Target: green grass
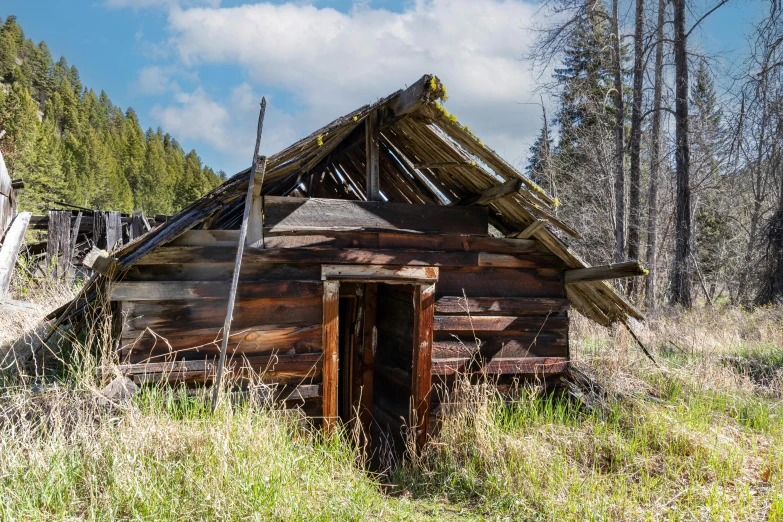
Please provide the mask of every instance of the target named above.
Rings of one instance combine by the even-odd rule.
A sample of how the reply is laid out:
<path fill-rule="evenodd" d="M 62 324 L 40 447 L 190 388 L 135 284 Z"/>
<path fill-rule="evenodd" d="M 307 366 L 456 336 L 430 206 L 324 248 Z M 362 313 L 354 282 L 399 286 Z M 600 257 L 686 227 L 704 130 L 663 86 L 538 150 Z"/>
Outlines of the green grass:
<path fill-rule="evenodd" d="M 524 387 L 516 400 L 504 403 L 491 385 L 460 385 L 449 395 L 439 431 L 421 455 L 408 459 L 387 477 L 363 471 L 363 456 L 345 432 L 326 437 L 293 412 L 269 411 L 247 404 L 224 406 L 213 416 L 204 397 L 192 397 L 181 391 L 146 389 L 124 408 L 108 410 L 96 402 L 87 373 L 81 372 L 34 395 L 22 387 L 0 390 L 0 520 L 454 520 L 783 520 L 783 341 L 776 312 L 764 319 L 731 311 L 742 323 L 694 316 L 658 320 L 640 334 L 652 347 L 659 366 L 649 363 L 622 331 L 604 331 L 577 320 L 572 338 L 577 364 L 605 390 L 585 403 L 564 394 L 543 394 L 539 388 Z"/>

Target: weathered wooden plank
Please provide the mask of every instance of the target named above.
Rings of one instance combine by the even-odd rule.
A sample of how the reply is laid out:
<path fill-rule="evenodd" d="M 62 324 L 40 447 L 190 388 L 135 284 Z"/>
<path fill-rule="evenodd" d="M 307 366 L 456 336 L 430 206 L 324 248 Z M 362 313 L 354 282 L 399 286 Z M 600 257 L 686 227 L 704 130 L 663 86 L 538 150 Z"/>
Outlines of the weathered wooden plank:
<path fill-rule="evenodd" d="M 123 281 L 226 281 L 231 279 L 233 268 L 233 263 L 189 263 L 185 264 L 141 265 L 133 265 L 123 275 Z M 247 282 L 254 281 L 278 281 L 303 280 L 319 281 L 321 277 L 321 264 L 292 263 L 243 263 L 240 272 L 240 279 Z"/>
<path fill-rule="evenodd" d="M 554 263 L 561 263 L 558 258 L 552 255 L 539 241 L 462 235 L 419 234 L 391 232 L 341 231 L 328 230 L 314 231 L 301 230 L 288 233 L 270 233 L 265 238 L 265 244 L 268 249 L 313 247 L 342 248 L 398 249 L 456 252 L 482 252 L 500 254 L 543 254 Z M 172 246 L 236 246 L 238 230 L 190 230 L 168 244 Z"/>
<path fill-rule="evenodd" d="M 424 232 L 449 233 L 467 235 L 488 235 L 488 213 L 485 207 L 448 207 L 429 205 L 415 205 L 395 203 L 353 201 L 332 199 L 312 199 L 266 196 L 265 201 L 265 227 L 271 232 L 281 232 L 301 230 L 322 230 L 330 228 L 364 230 L 412 230 Z"/>
<path fill-rule="evenodd" d="M 158 301 L 190 299 L 224 299 L 228 297 L 230 288 L 224 282 L 208 281 L 141 281 L 129 282 L 121 281 L 113 283 L 110 287 L 110 300 L 115 301 Z M 240 300 L 268 297 L 285 298 L 302 298 L 320 296 L 323 288 L 320 283 L 307 281 L 252 281 L 239 283 L 237 293 Z"/>
<path fill-rule="evenodd" d="M 206 356 L 218 355 L 223 337 L 220 328 L 206 328 L 208 329 L 176 330 L 170 333 L 153 330 L 141 331 L 133 329 L 123 330 L 122 343 L 120 354 L 123 358 L 128 357 L 134 362 L 152 357 L 162 358 L 176 353 L 177 358 L 194 359 L 202 359 Z M 227 346 L 227 354 L 252 355 L 278 353 L 283 355 L 302 353 L 316 353 L 321 351 L 322 333 L 320 323 L 306 326 L 264 325 L 238 329 L 231 332 Z"/>
<path fill-rule="evenodd" d="M 379 180 L 380 164 L 380 130 L 379 113 L 375 111 L 367 115 L 365 119 L 365 147 L 366 169 L 366 191 L 365 196 L 368 201 L 380 201 L 380 184 Z"/>
<path fill-rule="evenodd" d="M 562 297 L 564 293 L 564 286 L 562 282 L 562 271 L 550 268 L 534 269 L 523 269 L 484 267 L 476 268 L 447 268 L 441 269 L 436 290 L 439 296 L 446 295 L 461 295 L 465 293 L 468 297 L 492 295 L 499 297 Z"/>
<path fill-rule="evenodd" d="M 225 298 L 221 300 L 210 300 L 198 299 L 167 301 L 124 301 L 123 310 L 127 327 L 138 330 L 149 328 L 163 332 L 187 331 L 200 328 L 214 328 L 216 332 L 223 325 L 225 307 L 227 302 Z M 320 296 L 298 298 L 272 297 L 268 297 L 239 299 L 236 304 L 234 320 L 238 328 L 246 328 L 267 324 L 292 325 L 304 325 L 320 323 L 322 316 L 322 300 Z"/>
<path fill-rule="evenodd" d="M 352 265 L 322 265 L 322 279 L 326 280 L 333 279 L 345 281 L 357 280 L 366 281 L 399 282 L 434 282 L 438 280 L 439 269 L 435 267 L 384 266 L 380 265 L 374 266 Z"/>
<path fill-rule="evenodd" d="M 408 87 L 397 95 L 389 102 L 388 107 L 391 111 L 392 117 L 387 119 L 384 123 L 389 124 L 391 119 L 397 119 L 418 109 L 426 103 L 443 95 L 443 87 L 439 79 L 432 75 L 427 74 Z"/>
<path fill-rule="evenodd" d="M 46 258 L 48 267 L 52 268 L 54 277 L 64 277 L 67 273 L 71 258 L 71 211 L 49 211 L 48 233 L 47 244 L 47 254 Z"/>
<path fill-rule="evenodd" d="M 362 350 L 361 356 L 362 364 L 361 380 L 362 386 L 360 418 L 362 424 L 367 434 L 372 418 L 372 412 L 374 392 L 374 373 L 375 355 L 377 347 L 377 297 L 378 293 L 377 284 L 368 282 L 365 286 L 365 305 Z"/>
<path fill-rule="evenodd" d="M 628 261 L 628 262 L 568 270 L 565 273 L 565 283 L 570 284 L 584 282 L 643 276 L 649 272 L 637 261 Z"/>
<path fill-rule="evenodd" d="M 17 215 L 4 235 L 2 245 L 0 248 L 0 300 L 4 299 L 7 295 L 19 251 L 21 247 L 26 229 L 32 214 L 31 212 L 22 212 Z"/>
<path fill-rule="evenodd" d="M 537 219 L 523 230 L 523 231 L 512 234 L 511 237 L 522 239 L 527 239 L 533 236 L 537 231 L 545 226 L 548 220 L 541 219 Z"/>
<path fill-rule="evenodd" d="M 478 316 L 456 315 L 436 315 L 433 324 L 435 330 L 442 331 L 448 330 L 453 331 L 498 331 L 509 330 L 526 332 L 531 331 L 546 331 L 552 329 L 567 329 L 569 319 L 565 316 L 512 316 L 508 315 L 502 316 Z"/>
<path fill-rule="evenodd" d="M 237 247 L 239 235 L 239 230 L 210 230 L 191 230 L 184 233 L 180 236 L 167 244 L 169 246 L 212 246 Z"/>
<path fill-rule="evenodd" d="M 524 185 L 520 179 L 513 179 L 504 183 L 489 188 L 480 193 L 459 202 L 458 205 L 466 206 L 475 205 L 488 205 L 496 200 L 511 194 L 518 193 Z"/>
<path fill-rule="evenodd" d="M 330 430 L 334 428 L 337 422 L 338 408 L 338 357 L 339 349 L 338 345 L 339 306 L 339 281 L 325 281 L 323 293 L 323 337 L 322 341 L 323 353 L 323 420 L 325 429 Z"/>
<path fill-rule="evenodd" d="M 526 375 L 548 375 L 561 373 L 567 369 L 569 363 L 567 358 L 549 357 L 536 357 L 538 358 L 506 359 L 499 361 L 491 361 L 474 370 L 470 367 L 471 362 L 463 359 L 433 361 L 432 375 L 450 375 L 467 371 L 474 373 L 497 375 L 511 375 L 515 374 Z"/>
<path fill-rule="evenodd" d="M 433 284 L 428 285 L 417 285 L 414 292 L 414 307 L 415 325 L 413 339 L 413 354 L 412 383 L 411 387 L 412 397 L 411 425 L 414 426 L 417 446 L 420 450 L 424 446 L 429 429 L 430 393 L 431 388 L 432 366 L 433 320 L 435 296 L 435 289 Z"/>
<path fill-rule="evenodd" d="M 545 315 L 549 313 L 556 314 L 564 312 L 570 308 L 566 298 L 498 297 L 470 297 L 466 299 L 461 296 L 443 296 L 436 299 L 435 310 L 437 314 L 469 313 L 474 314 L 490 313 L 500 315 L 521 315 L 526 314 Z"/>
<path fill-rule="evenodd" d="M 434 331 L 433 358 L 462 357 L 477 355 L 489 359 L 496 357 L 562 356 L 568 356 L 567 329 L 548 329 L 540 332 L 536 331 Z"/>
<path fill-rule="evenodd" d="M 264 249 L 246 248 L 243 257 L 243 263 L 311 263 L 334 264 L 389 265 L 473 267 L 480 266 L 526 268 L 533 268 L 551 266 L 553 259 L 539 256 L 522 256 L 468 252 L 448 252 L 413 250 L 349 248 L 340 249 L 320 248 L 300 248 Z M 227 263 L 235 252 L 234 247 L 192 246 L 163 246 L 139 261 L 136 265 L 150 265 L 204 263 Z"/>

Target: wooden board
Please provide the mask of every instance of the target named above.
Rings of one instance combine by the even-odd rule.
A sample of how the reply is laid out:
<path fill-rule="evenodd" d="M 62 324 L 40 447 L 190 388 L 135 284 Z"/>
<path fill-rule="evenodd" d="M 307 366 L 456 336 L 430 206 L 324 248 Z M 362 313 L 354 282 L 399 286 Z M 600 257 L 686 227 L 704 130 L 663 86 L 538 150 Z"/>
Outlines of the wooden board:
<path fill-rule="evenodd" d="M 539 256 L 460 252 L 448 252 L 413 250 L 348 248 L 344 249 L 322 248 L 307 248 L 260 249 L 246 248 L 243 257 L 243 263 L 300 263 L 384 265 L 458 267 L 489 267 L 534 268 L 551 266 L 551 260 Z M 234 257 L 237 250 L 233 247 L 191 246 L 163 246 L 139 261 L 136 266 L 145 265 L 227 263 Z"/>
<path fill-rule="evenodd" d="M 488 213 L 485 207 L 449 207 L 376 202 L 366 202 L 331 199 L 312 199 L 266 196 L 265 201 L 265 228 L 272 232 L 327 229 L 331 228 L 365 230 L 412 230 L 424 232 L 449 233 L 467 235 L 488 235 Z"/>
<path fill-rule="evenodd" d="M 436 300 L 435 309 L 436 314 L 461 314 L 469 312 L 471 314 L 516 315 L 530 314 L 537 315 L 545 315 L 549 313 L 557 314 L 569 310 L 569 304 L 567 298 L 560 298 L 506 297 L 470 297 L 466 299 L 461 296 L 441 296 Z"/>
<path fill-rule="evenodd" d="M 211 300 L 180 300 L 169 301 L 123 301 L 123 312 L 126 330 L 142 331 L 147 328 L 162 332 L 170 333 L 178 331 L 186 332 L 192 329 L 222 328 L 224 320 L 220 311 L 225 311 L 227 299 Z M 319 296 L 295 298 L 289 297 L 272 297 L 268 297 L 239 299 L 236 303 L 233 322 L 240 329 L 266 324 L 291 325 L 306 325 L 319 323 L 322 318 L 322 301 Z"/>
<path fill-rule="evenodd" d="M 421 449 L 425 444 L 429 428 L 430 395 L 432 370 L 433 319 L 435 296 L 435 290 L 434 285 L 417 285 L 413 296 L 415 325 L 413 335 L 413 360 L 411 389 L 412 393 L 412 401 L 411 424 L 414 428 L 417 447 Z"/>
<path fill-rule="evenodd" d="M 300 230 L 289 232 L 268 232 L 265 238 L 265 245 L 268 249 L 313 247 L 336 248 L 407 249 L 453 252 L 480 252 L 506 254 L 521 254 L 542 255 L 557 266 L 565 266 L 558 258 L 550 253 L 540 242 L 530 239 L 515 239 L 472 236 L 461 234 L 453 235 L 393 232 L 342 231 L 326 230 Z M 190 230 L 168 244 L 172 246 L 237 246 L 238 230 Z"/>
<path fill-rule="evenodd" d="M 439 359 L 453 357 L 468 357 L 479 354 L 482 358 L 507 357 L 560 356 L 566 357 L 568 353 L 567 338 L 567 332 L 563 330 L 550 330 L 539 332 L 501 331 L 477 331 L 473 332 L 457 331 L 438 331 L 434 333 L 433 354 L 433 359 Z M 477 348 L 476 339 L 479 340 L 480 348 Z"/>
<path fill-rule="evenodd" d="M 199 329 L 187 331 L 180 331 L 161 336 L 148 331 L 139 332 L 137 337 L 135 331 L 124 331 L 121 341 L 120 357 L 134 362 L 155 358 L 160 360 L 168 356 L 173 356 L 179 360 L 198 359 L 219 354 L 222 334 L 218 329 Z M 227 354 L 255 355 L 276 353 L 288 355 L 295 354 L 317 353 L 321 351 L 321 324 L 303 326 L 266 325 L 233 330 L 230 336 Z"/>
<path fill-rule="evenodd" d="M 231 279 L 233 268 L 233 263 L 196 263 L 152 265 L 135 265 L 129 268 L 122 277 L 123 281 L 227 281 Z M 264 280 L 283 281 L 302 280 L 319 281 L 321 277 L 321 265 L 301 263 L 297 264 L 271 263 L 243 263 L 240 272 L 240 281 L 247 282 Z"/>
<path fill-rule="evenodd" d="M 456 297 L 465 293 L 468 297 L 492 295 L 498 297 L 564 297 L 564 286 L 562 282 L 562 271 L 548 268 L 538 269 L 522 269 L 483 267 L 477 268 L 441 269 L 436 287 L 437 296 L 451 295 Z"/>
<path fill-rule="evenodd" d="M 560 330 L 568 329 L 568 318 L 564 316 L 481 316 L 435 315 L 434 320 L 434 331 L 478 331 L 489 332 L 509 330 L 513 331 L 528 332 L 548 331 L 553 329 Z"/>
<path fill-rule="evenodd" d="M 206 281 L 158 281 L 154 282 L 142 281 L 129 282 L 121 281 L 112 284 L 109 290 L 111 301 L 165 301 L 189 299 L 227 299 L 230 288 L 224 282 Z M 321 296 L 323 287 L 319 282 L 309 281 L 252 281 L 238 283 L 237 298 L 241 300 L 267 297 L 282 298 L 304 298 Z M 165 309 L 160 311 L 165 314 Z"/>
<path fill-rule="evenodd" d="M 438 280 L 439 269 L 435 267 L 415 267 L 383 266 L 339 265 L 322 265 L 322 279 L 326 280 L 333 279 L 344 281 L 358 280 L 365 281 L 375 281 L 408 283 L 413 281 L 433 283 Z"/>
<path fill-rule="evenodd" d="M 323 298 L 323 327 L 322 331 L 323 361 L 323 420 L 325 429 L 330 430 L 335 427 L 338 417 L 338 393 L 339 333 L 338 329 L 339 321 L 339 281 L 325 281 L 324 285 Z"/>
<path fill-rule="evenodd" d="M 551 357 L 553 358 L 546 358 L 505 359 L 501 361 L 491 361 L 477 369 L 477 373 L 496 375 L 545 375 L 562 373 L 567 368 L 569 363 L 566 358 Z M 432 375 L 452 375 L 458 372 L 465 372 L 470 366 L 470 362 L 463 360 L 441 360 L 433 362 Z"/>

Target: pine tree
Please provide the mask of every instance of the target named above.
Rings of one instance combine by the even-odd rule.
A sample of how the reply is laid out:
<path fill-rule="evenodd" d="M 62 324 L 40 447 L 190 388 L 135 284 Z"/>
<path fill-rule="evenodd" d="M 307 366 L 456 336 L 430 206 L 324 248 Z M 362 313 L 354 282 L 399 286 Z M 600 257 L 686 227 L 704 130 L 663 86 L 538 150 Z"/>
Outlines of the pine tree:
<path fill-rule="evenodd" d="M 554 194 L 555 192 L 550 176 L 551 170 L 549 165 L 552 143 L 551 133 L 548 128 L 544 125 L 538 137 L 529 150 L 530 155 L 525 170 L 526 174 L 537 184 L 546 190 L 549 194 Z"/>
<path fill-rule="evenodd" d="M 21 198 L 22 208 L 40 209 L 43 195 L 81 206 L 126 211 L 141 209 L 149 213 L 173 213 L 223 181 L 211 168 L 202 165 L 195 150 L 187 155 L 173 138 L 161 130 L 143 132 L 133 108 L 124 112 L 113 104 L 104 90 L 99 94 L 83 85 L 78 69 L 62 57 L 55 63 L 46 44 L 27 41 L 14 16 L 8 16 L 0 27 L 0 81 L 11 87 L 8 95 L 0 89 L 0 127 L 8 132 L 1 144 L 11 174 L 31 182 Z"/>

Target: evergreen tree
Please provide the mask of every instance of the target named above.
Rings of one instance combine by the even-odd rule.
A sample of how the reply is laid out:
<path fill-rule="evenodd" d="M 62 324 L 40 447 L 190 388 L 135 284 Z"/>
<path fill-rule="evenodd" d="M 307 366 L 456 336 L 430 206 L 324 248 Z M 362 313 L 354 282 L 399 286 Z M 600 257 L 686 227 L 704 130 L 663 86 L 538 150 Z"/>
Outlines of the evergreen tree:
<path fill-rule="evenodd" d="M 195 150 L 186 155 L 177 142 L 162 130 L 143 132 L 133 108 L 124 112 L 114 105 L 103 90 L 99 94 L 83 85 L 77 68 L 62 57 L 55 63 L 44 41 L 37 45 L 26 39 L 14 16 L 8 16 L 0 27 L 0 80 L 8 91 L 0 90 L 0 127 L 8 133 L 0 143 L 11 174 L 28 182 L 20 198 L 21 209 L 39 210 L 46 206 L 42 197 L 56 198 L 68 203 L 95 208 L 127 211 L 141 209 L 148 213 L 173 213 L 225 180 L 208 167 L 202 165 Z"/>
<path fill-rule="evenodd" d="M 534 144 L 529 149 L 530 155 L 525 170 L 527 174 L 534 182 L 542 187 L 550 194 L 554 194 L 554 187 L 552 187 L 549 176 L 552 172 L 548 172 L 552 143 L 551 134 L 546 126 L 542 126 L 542 130 Z"/>

